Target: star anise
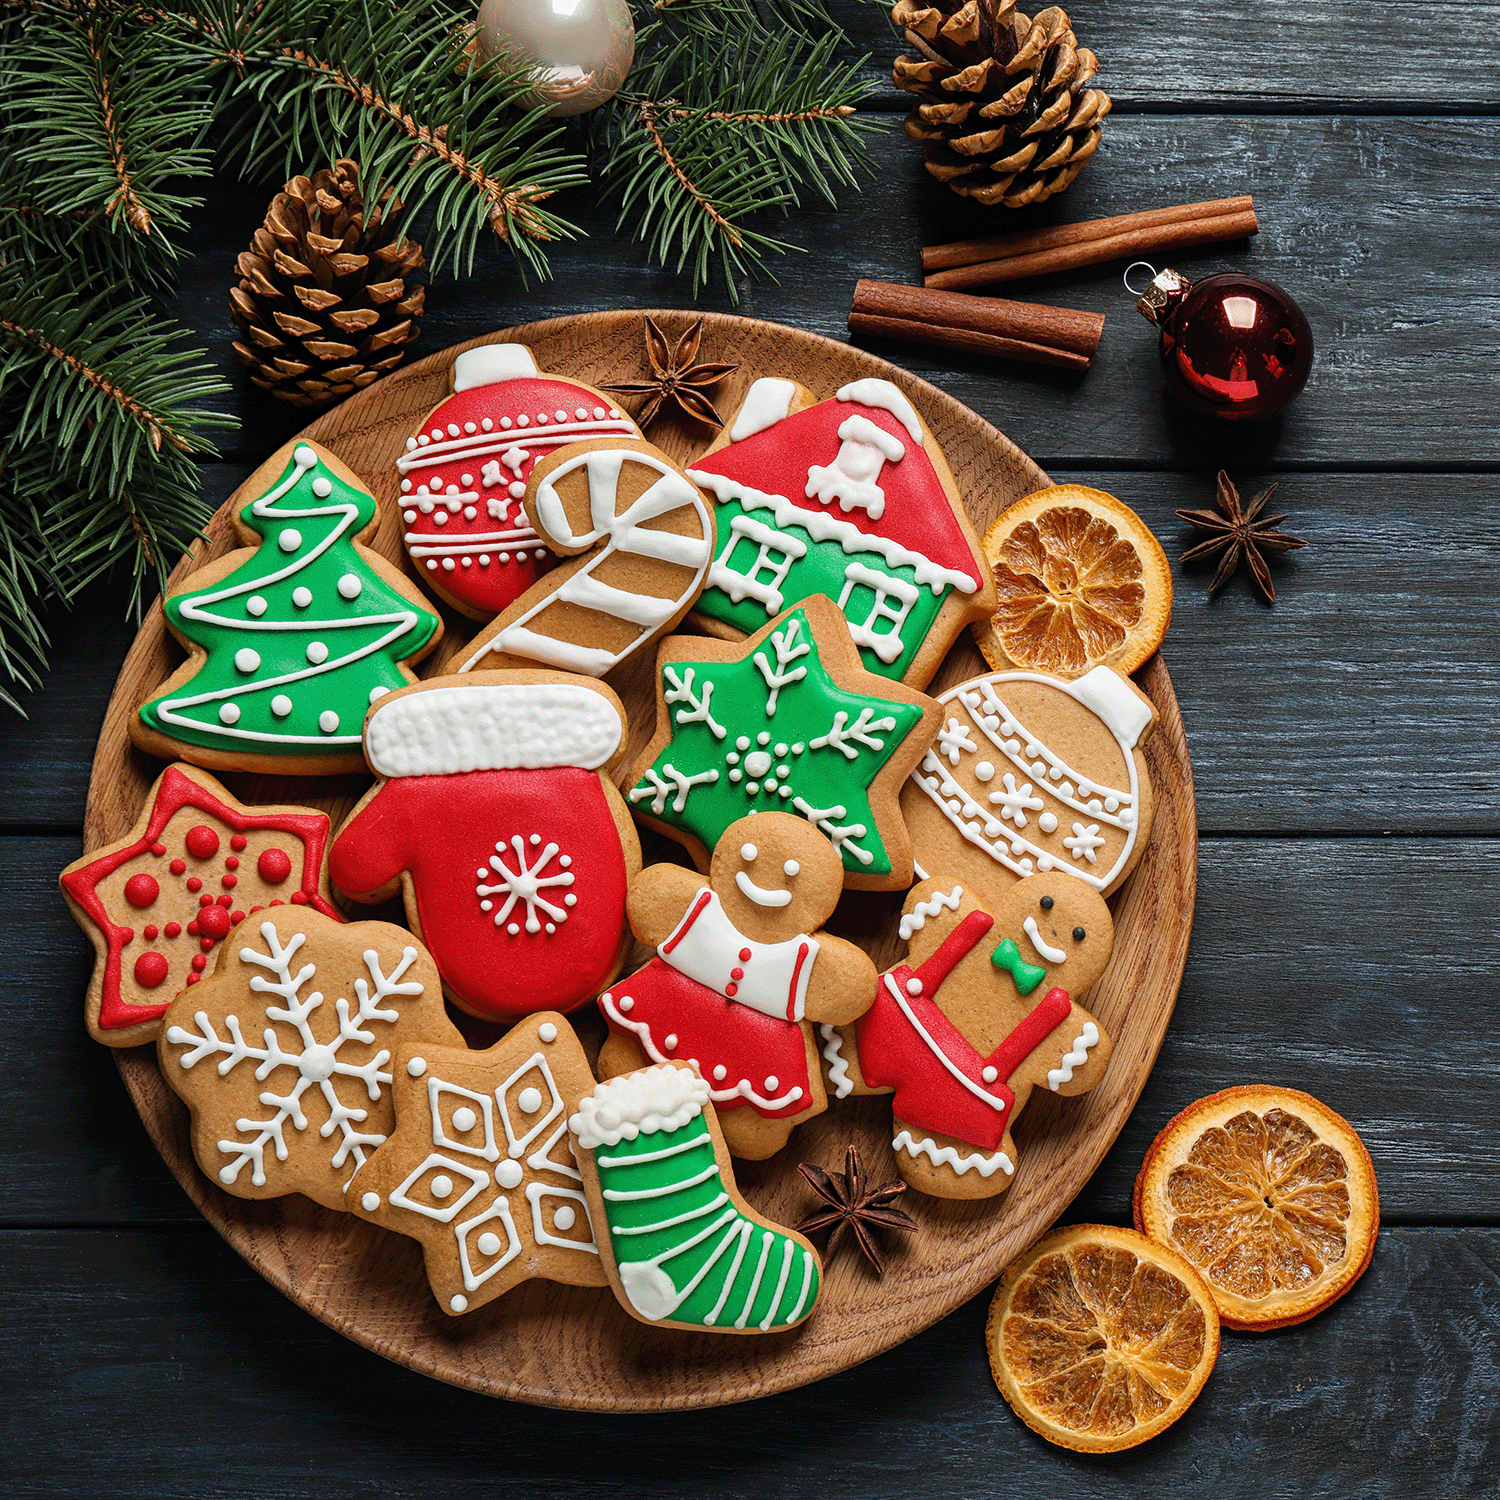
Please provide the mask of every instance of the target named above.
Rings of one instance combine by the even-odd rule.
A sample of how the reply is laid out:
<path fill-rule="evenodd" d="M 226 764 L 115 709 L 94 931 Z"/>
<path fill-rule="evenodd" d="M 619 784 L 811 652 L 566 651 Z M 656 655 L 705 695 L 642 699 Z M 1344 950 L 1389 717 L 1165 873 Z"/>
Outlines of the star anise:
<path fill-rule="evenodd" d="M 852 1143 L 847 1149 L 845 1172 L 831 1174 L 811 1163 L 800 1163 L 799 1170 L 816 1193 L 829 1205 L 804 1218 L 795 1228 L 801 1233 L 812 1233 L 833 1227 L 824 1251 L 825 1259 L 831 1258 L 848 1230 L 880 1275 L 885 1267 L 885 1255 L 873 1232 L 877 1227 L 913 1232 L 918 1224 L 904 1212 L 887 1206 L 890 1200 L 907 1189 L 900 1180 L 870 1188 L 858 1149 Z"/>
<path fill-rule="evenodd" d="M 1261 516 L 1261 512 L 1278 486 L 1274 484 L 1253 498 L 1248 507 L 1242 510 L 1239 493 L 1223 469 L 1217 475 L 1217 512 L 1206 510 L 1179 510 L 1175 513 L 1201 531 L 1209 533 L 1208 539 L 1187 550 L 1180 559 L 1183 563 L 1224 553 L 1208 591 L 1213 594 L 1233 577 L 1242 559 L 1248 562 L 1255 582 L 1268 602 L 1275 602 L 1275 590 L 1264 553 L 1283 553 L 1309 544 L 1303 539 L 1270 528 L 1285 520 L 1287 515 Z"/>
<path fill-rule="evenodd" d="M 651 317 L 645 317 L 647 350 L 653 374 L 650 381 L 626 382 L 603 385 L 603 390 L 626 395 L 650 395 L 638 418 L 641 427 L 649 425 L 665 405 L 670 403 L 687 416 L 722 427 L 723 421 L 704 391 L 738 368 L 736 363 L 695 363 L 703 324 L 701 317 L 680 336 L 674 349 L 666 336 Z"/>

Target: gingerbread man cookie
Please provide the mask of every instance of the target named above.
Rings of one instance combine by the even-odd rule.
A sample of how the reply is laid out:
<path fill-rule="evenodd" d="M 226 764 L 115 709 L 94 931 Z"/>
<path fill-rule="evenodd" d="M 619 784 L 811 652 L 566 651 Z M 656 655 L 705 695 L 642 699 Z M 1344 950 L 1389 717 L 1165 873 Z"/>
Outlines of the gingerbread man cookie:
<path fill-rule="evenodd" d="M 783 813 L 767 812 L 731 824 L 715 850 L 708 881 L 672 864 L 652 865 L 632 882 L 628 903 L 629 921 L 639 941 L 656 948 L 657 956 L 643 969 L 604 992 L 599 1002 L 613 1033 L 600 1055 L 600 1072 L 607 1077 L 628 1073 L 651 1062 L 690 1061 L 707 1082 L 729 1150 L 737 1157 L 763 1160 L 784 1146 L 793 1127 L 827 1108 L 813 1025 L 850 1023 L 869 1005 L 875 982 L 875 968 L 862 949 L 819 930 L 833 912 L 842 891 L 842 866 L 831 845 L 805 821 Z"/>
<path fill-rule="evenodd" d="M 911 1187 L 934 1196 L 967 1199 L 996 1196 L 1011 1185 L 1018 1155 L 1010 1131 L 1035 1087 L 1066 1095 L 1084 1093 L 1098 1082 L 1108 1065 L 1112 1042 L 1097 1021 L 1074 998 L 1101 976 L 1111 953 L 1114 925 L 1103 899 L 1084 884 L 1057 872 L 1017 881 L 989 911 L 963 886 L 945 878 L 923 881 L 908 895 L 899 931 L 909 945 L 909 960 L 881 976 L 873 1006 L 850 1028 L 820 1027 L 834 1095 L 893 1092 L 894 1148 L 901 1176 Z"/>

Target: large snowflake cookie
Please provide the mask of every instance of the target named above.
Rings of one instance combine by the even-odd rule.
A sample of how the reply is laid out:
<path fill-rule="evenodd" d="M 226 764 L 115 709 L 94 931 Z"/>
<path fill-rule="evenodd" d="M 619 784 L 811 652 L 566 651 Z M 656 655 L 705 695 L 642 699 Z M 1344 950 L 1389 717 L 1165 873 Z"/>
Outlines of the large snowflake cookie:
<path fill-rule="evenodd" d="M 802 818 L 767 811 L 731 824 L 714 851 L 708 882 L 673 864 L 651 865 L 632 883 L 627 910 L 637 939 L 657 951 L 650 963 L 600 995 L 601 1008 L 614 1034 L 601 1053 L 600 1070 L 607 1075 L 631 1072 L 648 1062 L 689 1061 L 705 1079 L 730 1151 L 739 1158 L 764 1159 L 784 1146 L 793 1127 L 827 1108 L 813 1025 L 849 1023 L 869 1005 L 875 984 L 875 967 L 861 948 L 821 931 L 842 894 L 843 868 L 830 843 Z"/>
<path fill-rule="evenodd" d="M 740 645 L 696 637 L 670 637 L 658 649 L 658 732 L 630 770 L 628 796 L 637 817 L 685 845 L 701 872 L 708 873 L 711 852 L 728 826 L 749 813 L 778 810 L 800 815 L 831 840 L 843 860 L 845 886 L 870 889 L 904 889 L 913 875 L 911 843 L 898 809 L 899 787 L 937 727 L 938 705 L 914 689 L 865 672 L 836 606 L 825 596 L 815 595 L 779 616 Z"/>
<path fill-rule="evenodd" d="M 299 1192 L 328 1208 L 343 1209 L 343 1187 L 393 1129 L 392 1064 L 397 1043 L 415 1039 L 459 1048 L 463 1040 L 445 1013 L 439 977 L 429 957 L 403 929 L 379 921 L 343 925 L 306 908 L 275 908 L 241 924 L 207 980 L 179 996 L 164 1016 L 157 1044 L 162 1074 L 192 1111 L 192 1149 L 203 1172 L 237 1197 L 268 1198 Z"/>
<path fill-rule="evenodd" d="M 1144 854 L 1153 815 L 1152 788 L 1142 749 L 1157 719 L 1152 703 L 1126 677 L 1102 665 L 1071 682 L 1023 671 L 993 674 L 962 683 L 941 695 L 942 725 L 901 795 L 901 808 L 922 866 L 954 875 L 971 887 L 996 890 L 1031 874 L 1063 870 L 1105 896 L 1116 890 Z"/>
<path fill-rule="evenodd" d="M 714 549 L 713 507 L 662 451 L 643 441 L 597 438 L 560 448 L 535 466 L 526 488 L 526 514 L 543 539 L 564 561 L 518 599 L 475 639 L 461 669 L 523 667 L 536 663 L 600 678 L 679 623 L 700 593 Z"/>
<path fill-rule="evenodd" d="M 530 1016 L 485 1052 L 409 1043 L 396 1049 L 391 1067 L 396 1129 L 349 1183 L 344 1200 L 351 1213 L 420 1241 L 431 1290 L 445 1312 L 455 1315 L 479 1309 L 524 1280 L 539 1278 L 585 1287 L 607 1284 L 570 1142 L 567 1118 L 595 1084 L 586 1056 L 567 1021 L 557 1012 Z"/>
<path fill-rule="evenodd" d="M 296 806 L 248 806 L 236 800 L 213 776 L 192 766 L 172 765 L 157 779 L 130 834 L 71 863 L 59 880 L 73 914 L 95 944 L 96 961 L 86 998 L 85 1014 L 90 1035 L 109 1046 L 130 1047 L 155 1040 L 161 1016 L 177 993 L 200 982 L 216 950 L 252 914 L 285 904 L 310 906 L 335 919 L 325 867 L 330 822 L 324 813 Z"/>
<path fill-rule="evenodd" d="M 625 1310 L 643 1323 L 694 1330 L 746 1334 L 780 1331 L 794 1326 L 813 1312 L 823 1273 L 818 1253 L 805 1238 L 758 1215 L 741 1197 L 706 1084 L 689 1065 L 664 1064 L 604 1082 L 583 1098 L 569 1124 L 608 1278 Z"/>
<path fill-rule="evenodd" d="M 520 343 L 486 344 L 459 354 L 451 367 L 452 391 L 423 421 L 398 460 L 405 547 L 419 576 L 434 593 L 474 620 L 490 620 L 522 595 L 552 567 L 556 559 L 525 513 L 522 502 L 534 465 L 561 446 L 596 437 L 628 440 L 641 437 L 638 427 L 605 394 L 578 381 L 539 372 L 530 350 Z"/>
<path fill-rule="evenodd" d="M 379 523 L 377 504 L 352 470 L 323 448 L 301 439 L 289 443 L 251 475 L 241 490 L 256 497 L 236 509 L 233 526 L 243 547 L 194 572 L 166 600 L 163 611 L 171 632 L 189 651 L 188 659 L 133 716 L 128 727 L 135 743 L 150 754 L 214 767 L 291 774 L 332 774 L 361 770 L 360 737 L 366 710 L 375 699 L 416 679 L 408 667 L 435 648 L 443 630 L 439 617 L 401 573 L 366 545 Z"/>
<path fill-rule="evenodd" d="M 410 925 L 432 952 L 450 997 L 465 1010 L 484 1019 L 509 1019 L 540 1010 L 570 1010 L 592 998 L 617 972 L 630 937 L 625 917 L 626 885 L 641 868 L 640 845 L 628 809 L 607 774 L 625 750 L 625 713 L 613 691 L 590 679 L 537 670 L 438 677 L 380 700 L 364 730 L 367 763 L 379 779 L 340 828 L 329 859 L 333 884 L 359 901 L 380 902 L 401 891 Z"/>
<path fill-rule="evenodd" d="M 945 1198 L 985 1198 L 1004 1192 L 1013 1179 L 1018 1157 L 1011 1129 L 1035 1087 L 1070 1096 L 1088 1091 L 1100 1080 L 1108 1063 L 1112 1042 L 1098 1021 L 1074 999 L 1101 975 L 1112 951 L 1113 925 L 1106 902 L 1084 884 L 1057 873 L 1033 876 L 1011 885 L 1001 899 L 985 904 L 949 878 L 923 881 L 907 896 L 899 931 L 910 947 L 907 961 L 881 976 L 873 1005 L 849 1028 L 820 1027 L 835 1095 L 893 1092 L 894 1148 L 902 1179 L 921 1192 Z"/>
<path fill-rule="evenodd" d="M 868 671 L 919 687 L 926 685 L 965 624 L 988 617 L 997 605 L 994 583 L 942 450 L 907 397 L 893 383 L 876 377 L 854 380 L 823 402 L 789 379 L 756 380 L 730 426 L 687 472 L 716 498 L 719 548 L 696 614 L 704 628 L 731 640 L 756 631 L 787 607 L 818 593 L 836 600 Z"/>

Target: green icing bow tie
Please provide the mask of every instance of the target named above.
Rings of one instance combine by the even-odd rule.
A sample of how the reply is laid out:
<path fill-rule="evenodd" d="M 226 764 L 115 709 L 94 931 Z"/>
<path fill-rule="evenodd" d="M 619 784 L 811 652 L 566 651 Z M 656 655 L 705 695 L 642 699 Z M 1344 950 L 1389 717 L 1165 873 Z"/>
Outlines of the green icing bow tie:
<path fill-rule="evenodd" d="M 1029 995 L 1046 976 L 1046 968 L 1026 963 L 1021 957 L 1015 942 L 1006 938 L 992 954 L 992 962 L 997 968 L 1009 971 L 1021 996 Z"/>

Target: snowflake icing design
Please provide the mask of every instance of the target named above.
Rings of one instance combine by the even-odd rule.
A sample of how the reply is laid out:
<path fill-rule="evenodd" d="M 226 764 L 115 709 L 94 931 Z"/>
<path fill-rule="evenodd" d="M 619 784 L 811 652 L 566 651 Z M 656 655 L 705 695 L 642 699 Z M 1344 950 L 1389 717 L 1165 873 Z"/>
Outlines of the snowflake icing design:
<path fill-rule="evenodd" d="M 1007 772 L 1003 777 L 1003 789 L 989 793 L 989 801 L 999 807 L 1001 818 L 1011 820 L 1018 828 L 1027 826 L 1026 810 L 1041 811 L 1044 806 L 1043 800 L 1034 794 L 1033 783 L 1025 782 L 1018 788 L 1014 776 Z"/>
<path fill-rule="evenodd" d="M 309 1120 L 301 1102 L 308 1089 L 317 1086 L 329 1108 L 329 1118 L 318 1133 L 338 1138 L 330 1163 L 336 1170 L 352 1158 L 355 1171 L 386 1136 L 355 1128 L 368 1118 L 369 1110 L 345 1104 L 338 1094 L 337 1079 L 358 1079 L 370 1101 L 380 1101 L 382 1087 L 391 1084 L 389 1049 L 381 1049 L 362 1064 L 340 1060 L 339 1052 L 350 1041 L 373 1045 L 376 1036 L 366 1027 L 372 1022 L 396 1023 L 399 1011 L 380 1007 L 390 996 L 420 996 L 423 985 L 400 980 L 417 958 L 417 949 L 408 946 L 390 976 L 381 972 L 379 954 L 369 949 L 362 956 L 371 978 L 355 981 L 356 1007 L 352 1015 L 347 998 L 336 1000 L 337 1032 L 328 1043 L 319 1042 L 309 1018 L 325 1003 L 320 991 L 301 997 L 300 988 L 317 973 L 310 962 L 293 974 L 292 961 L 307 939 L 297 932 L 283 946 L 273 923 L 266 920 L 259 929 L 268 951 L 241 948 L 240 960 L 271 971 L 275 980 L 256 974 L 250 980 L 250 989 L 279 996 L 284 1005 L 266 1004 L 264 1019 L 295 1027 L 301 1050 L 287 1051 L 271 1025 L 264 1027 L 262 1046 L 245 1041 L 238 1016 L 230 1015 L 223 1021 L 228 1039 L 222 1039 L 205 1011 L 194 1013 L 197 1034 L 175 1025 L 166 1034 L 169 1043 L 188 1047 L 179 1064 L 188 1070 L 209 1055 L 223 1054 L 216 1071 L 223 1077 L 247 1059 L 256 1061 L 255 1078 L 263 1082 L 279 1068 L 291 1068 L 297 1076 L 287 1092 L 262 1091 L 258 1102 L 275 1111 L 267 1120 L 237 1119 L 235 1129 L 252 1134 L 251 1141 L 220 1140 L 219 1149 L 231 1158 L 217 1173 L 221 1182 L 231 1185 L 249 1162 L 255 1187 L 266 1184 L 264 1153 L 269 1142 L 279 1162 L 288 1160 L 287 1121 L 298 1131 L 306 1131 Z"/>
<path fill-rule="evenodd" d="M 570 891 L 563 895 L 559 906 L 539 893 L 544 889 L 570 887 L 574 884 L 571 856 L 559 853 L 559 845 L 550 841 L 543 846 L 541 836 L 533 833 L 525 840 L 518 833 L 507 842 L 498 841 L 486 867 L 476 870 L 476 890 L 482 912 L 491 913 L 496 904 L 490 897 L 505 896 L 493 918 L 495 927 L 503 927 L 512 938 L 521 932 L 521 922 L 509 919 L 518 902 L 525 903 L 525 932 L 532 934 L 545 930 L 550 936 L 569 914 L 567 909 L 577 905 L 577 896 Z M 543 873 L 555 857 L 558 868 L 551 874 Z M 505 861 L 508 849 L 514 854 L 514 869 Z M 528 864 L 528 844 L 534 857 Z M 498 883 L 487 883 L 498 876 Z"/>
<path fill-rule="evenodd" d="M 976 752 L 978 747 L 969 736 L 968 727 L 956 718 L 949 718 L 946 725 L 939 731 L 937 739 L 940 752 L 947 755 L 951 764 L 956 766 L 963 751 Z"/>
<path fill-rule="evenodd" d="M 1074 860 L 1085 859 L 1091 864 L 1096 862 L 1097 857 L 1095 851 L 1104 845 L 1106 841 L 1099 833 L 1099 824 L 1095 823 L 1086 826 L 1080 822 L 1073 822 L 1073 836 L 1063 838 L 1063 843 L 1069 850 Z"/>

